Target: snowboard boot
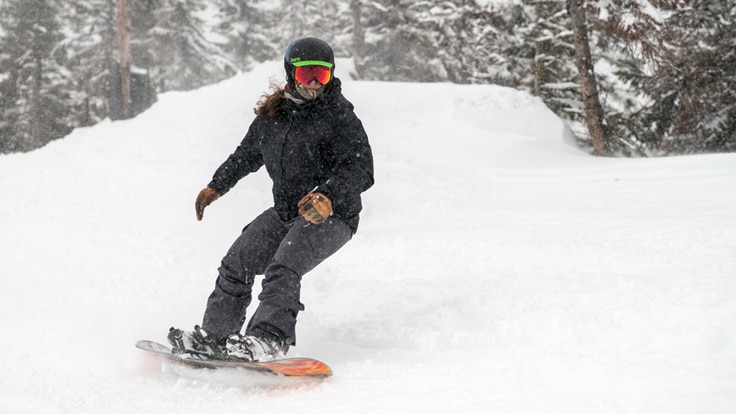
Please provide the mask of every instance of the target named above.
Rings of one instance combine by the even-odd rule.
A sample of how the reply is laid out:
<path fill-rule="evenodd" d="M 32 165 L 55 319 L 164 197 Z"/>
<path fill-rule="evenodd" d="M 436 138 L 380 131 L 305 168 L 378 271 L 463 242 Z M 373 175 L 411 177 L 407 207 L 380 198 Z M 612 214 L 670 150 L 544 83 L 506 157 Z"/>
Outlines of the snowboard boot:
<path fill-rule="evenodd" d="M 227 355 L 225 347 L 225 341 L 217 339 L 206 333 L 199 325 L 195 325 L 194 331 L 186 331 L 171 327 L 167 338 L 172 347 L 173 354 L 185 354 L 188 356 L 203 359 L 227 359 Z"/>
<path fill-rule="evenodd" d="M 251 362 L 261 362 L 284 358 L 289 346 L 285 344 L 273 335 L 264 333 L 257 336 L 236 334 L 229 337 L 226 342 L 226 348 L 229 359 Z"/>

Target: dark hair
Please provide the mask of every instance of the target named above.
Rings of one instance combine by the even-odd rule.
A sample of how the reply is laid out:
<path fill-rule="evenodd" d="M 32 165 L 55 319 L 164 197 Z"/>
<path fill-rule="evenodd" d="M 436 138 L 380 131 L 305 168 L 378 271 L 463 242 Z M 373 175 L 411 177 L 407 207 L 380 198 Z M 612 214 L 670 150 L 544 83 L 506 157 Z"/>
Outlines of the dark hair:
<path fill-rule="evenodd" d="M 286 99 L 285 94 L 285 89 L 277 84 L 273 83 L 270 85 L 271 93 L 265 93 L 261 96 L 254 109 L 254 113 L 258 116 L 267 116 L 274 119 L 278 113 L 279 103 Z"/>

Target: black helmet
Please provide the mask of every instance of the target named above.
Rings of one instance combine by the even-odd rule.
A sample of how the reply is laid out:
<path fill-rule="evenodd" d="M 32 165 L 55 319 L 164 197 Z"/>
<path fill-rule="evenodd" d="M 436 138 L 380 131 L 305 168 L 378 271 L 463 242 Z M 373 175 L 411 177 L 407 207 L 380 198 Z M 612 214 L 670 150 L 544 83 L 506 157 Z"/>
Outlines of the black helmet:
<path fill-rule="evenodd" d="M 333 50 L 325 41 L 311 37 L 305 37 L 293 41 L 287 48 L 284 59 L 284 63 L 288 86 L 295 88 L 294 73 L 296 66 L 313 65 L 319 65 L 331 68 L 334 76 L 334 68 L 335 64 Z"/>

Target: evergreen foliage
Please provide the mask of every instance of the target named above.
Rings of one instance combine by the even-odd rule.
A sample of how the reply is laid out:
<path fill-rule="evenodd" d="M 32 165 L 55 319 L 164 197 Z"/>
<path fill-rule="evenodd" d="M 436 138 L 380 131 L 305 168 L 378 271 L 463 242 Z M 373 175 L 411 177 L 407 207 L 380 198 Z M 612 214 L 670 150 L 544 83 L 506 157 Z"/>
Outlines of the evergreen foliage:
<path fill-rule="evenodd" d="M 67 60 L 66 51 L 61 45 L 64 37 L 56 17 L 59 10 L 52 0 L 9 0 L 3 4 L 0 14 L 3 19 L 3 60 L 0 64 L 1 76 L 0 91 L 2 91 L 0 128 L 3 138 L 0 147 L 4 151 L 26 151 L 46 144 L 54 136 L 62 136 L 72 129 L 71 111 L 67 104 L 71 90 L 67 86 L 72 79 L 66 66 Z"/>
<path fill-rule="evenodd" d="M 205 31 L 205 22 L 200 15 L 207 10 L 207 4 L 199 0 L 163 0 L 153 11 L 155 24 L 144 37 L 152 64 L 151 70 L 158 81 L 160 90 L 188 90 L 221 80 L 233 75 L 237 72 L 237 68 L 215 43 L 207 39 Z"/>
<path fill-rule="evenodd" d="M 223 51 L 242 67 L 247 66 L 249 62 L 260 62 L 272 59 L 281 52 L 277 49 L 268 35 L 270 28 L 278 25 L 278 18 L 263 7 L 273 2 L 269 0 L 218 0 L 217 5 L 215 32 L 224 38 L 220 44 Z"/>
<path fill-rule="evenodd" d="M 658 48 L 652 75 L 644 77 L 643 89 L 655 102 L 644 121 L 656 126 L 660 133 L 652 135 L 650 139 L 658 144 L 658 149 L 664 152 L 685 153 L 736 151 L 736 3 L 724 1 L 693 2 L 692 7 L 682 8 L 675 6 L 663 31 L 663 47 Z"/>
<path fill-rule="evenodd" d="M 526 26 L 523 32 L 525 44 L 533 48 L 533 58 L 531 64 L 533 83 L 525 86 L 543 99 L 547 106 L 564 119 L 580 124 L 584 122 L 582 103 L 580 97 L 580 88 L 577 71 L 574 60 L 575 52 L 573 36 L 570 26 L 570 19 L 565 6 L 565 0 L 524 0 L 526 18 L 524 19 Z"/>
<path fill-rule="evenodd" d="M 102 0 L 89 0 L 77 2 L 62 2 L 62 9 L 59 18 L 63 25 L 67 27 L 66 36 L 61 43 L 68 56 L 67 65 L 71 80 L 67 88 L 70 94 L 70 100 L 66 104 L 73 112 L 75 121 L 71 126 L 89 126 L 107 118 L 107 95 L 110 67 L 112 61 L 114 37 L 115 13 L 114 2 Z"/>
<path fill-rule="evenodd" d="M 308 34 L 326 39 L 339 57 L 361 56 L 360 78 L 368 80 L 425 82 L 490 83 L 525 89 L 541 98 L 551 109 L 570 124 L 584 146 L 589 145 L 583 113 L 570 19 L 563 0 L 482 1 L 478 0 L 352 0 L 304 0 L 296 3 L 278 0 L 134 0 L 132 4 L 131 58 L 134 72 L 146 74 L 156 91 L 186 90 L 222 80 L 261 61 L 279 59 L 288 42 Z M 602 0 L 587 3 L 591 48 L 613 153 L 628 156 L 736 151 L 736 4 L 721 0 L 651 0 L 647 1 Z M 100 0 L 57 2 L 49 0 L 3 0 L 0 9 L 0 153 L 31 150 L 63 136 L 76 127 L 94 124 L 110 116 L 108 96 L 114 73 L 115 2 Z M 362 39 L 360 50 L 354 49 L 353 39 Z M 361 26 L 353 27 L 357 9 Z"/>

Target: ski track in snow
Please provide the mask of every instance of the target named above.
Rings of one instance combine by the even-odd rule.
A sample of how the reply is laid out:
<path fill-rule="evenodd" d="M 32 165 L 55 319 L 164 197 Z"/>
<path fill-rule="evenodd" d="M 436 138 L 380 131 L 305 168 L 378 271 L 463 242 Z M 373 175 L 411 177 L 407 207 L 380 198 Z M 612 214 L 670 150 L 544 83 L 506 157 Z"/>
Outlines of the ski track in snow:
<path fill-rule="evenodd" d="M 132 347 L 137 339 L 164 340 L 168 327 L 198 324 L 221 257 L 246 223 L 271 204 L 270 183 L 264 170 L 243 179 L 235 189 L 207 209 L 203 223 L 194 219 L 193 198 L 242 138 L 252 117 L 252 106 L 281 65 L 274 61 L 219 84 L 195 91 L 163 93 L 155 106 L 134 120 L 98 123 L 31 153 L 0 156 L 0 253 L 0 305 L 7 352 L 0 381 L 0 413 L 88 413 L 261 411 L 351 413 L 415 412 L 588 413 L 736 413 L 736 183 L 736 154 L 644 159 L 598 159 L 570 146 L 565 126 L 539 100 L 519 91 L 494 86 L 351 82 L 343 61 L 337 64 L 345 92 L 368 131 L 375 157 L 376 185 L 364 195 L 365 209 L 358 234 L 343 250 L 305 277 L 295 356 L 309 356 L 328 362 L 336 374 L 325 381 L 273 378 L 233 371 L 201 371 L 163 364 Z"/>

